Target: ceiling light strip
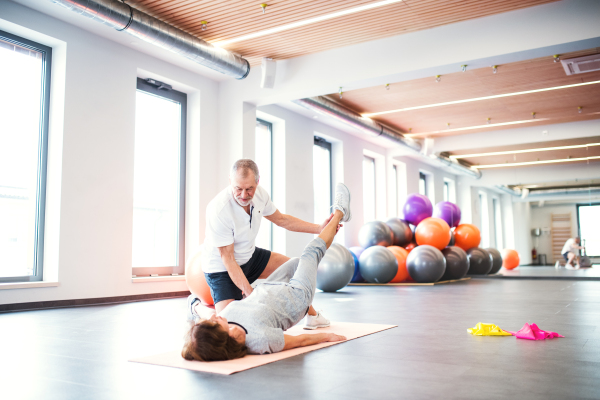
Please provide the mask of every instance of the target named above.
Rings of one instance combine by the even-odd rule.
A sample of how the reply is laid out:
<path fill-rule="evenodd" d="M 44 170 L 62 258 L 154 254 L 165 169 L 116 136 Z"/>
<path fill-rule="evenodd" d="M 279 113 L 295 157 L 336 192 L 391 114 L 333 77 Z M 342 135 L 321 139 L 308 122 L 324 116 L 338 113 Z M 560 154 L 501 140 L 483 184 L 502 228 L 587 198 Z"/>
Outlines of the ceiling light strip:
<path fill-rule="evenodd" d="M 405 137 L 413 137 L 433 134 L 453 132 L 486 128 L 491 128 L 501 126 L 513 125 L 530 123 L 544 121 L 550 118 L 541 118 L 539 119 L 535 119 L 518 121 L 514 121 L 492 124 L 488 124 L 468 127 L 447 129 L 440 130 L 420 133 L 408 134 L 404 134 Z"/>
<path fill-rule="evenodd" d="M 523 95 L 527 94 L 551 91 L 557 90 L 577 87 L 596 84 L 600 83 L 600 81 L 593 81 L 591 82 L 587 82 L 554 87 L 531 90 L 497 95 L 474 98 L 438 103 L 392 110 L 379 112 L 362 114 L 363 117 L 369 117 L 393 113 L 423 109 L 459 104 L 480 101 L 499 98 Z"/>
<path fill-rule="evenodd" d="M 565 159 L 547 160 L 526 162 L 498 164 L 480 165 L 473 166 L 473 168 L 480 169 L 487 169 L 508 167 L 523 166 L 543 164 L 562 163 L 569 162 L 584 161 L 591 160 L 600 159 L 600 156 L 590 156 L 592 157 L 573 158 Z"/>
<path fill-rule="evenodd" d="M 388 5 L 400 2 L 404 0 L 386 0 L 361 6 L 309 19 L 299 21 L 292 23 L 242 36 L 236 38 L 213 42 L 210 43 L 213 45 L 219 47 L 225 46 L 229 44 L 252 39 L 304 26 L 356 13 L 361 12 Z"/>
<path fill-rule="evenodd" d="M 486 153 L 482 153 L 461 155 L 450 155 L 449 158 L 454 159 L 472 158 L 479 157 L 491 156 L 502 155 L 508 155 L 526 153 L 539 152 L 561 150 L 570 149 L 591 147 L 596 146 L 600 146 L 600 143 L 588 143 L 590 144 L 573 145 L 553 147 L 541 148 L 528 149 L 507 151 L 503 151 Z"/>

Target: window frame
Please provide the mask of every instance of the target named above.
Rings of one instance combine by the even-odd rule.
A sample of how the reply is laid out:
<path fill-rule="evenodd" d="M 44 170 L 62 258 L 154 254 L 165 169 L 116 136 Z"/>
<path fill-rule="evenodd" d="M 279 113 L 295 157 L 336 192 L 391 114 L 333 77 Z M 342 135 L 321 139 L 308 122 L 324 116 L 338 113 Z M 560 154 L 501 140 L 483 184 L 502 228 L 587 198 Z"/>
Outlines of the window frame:
<path fill-rule="evenodd" d="M 585 238 L 584 239 L 581 235 L 580 212 L 579 211 L 580 207 L 595 206 L 599 206 L 600 208 L 600 203 L 598 202 L 593 203 L 589 202 L 591 203 L 586 203 L 576 204 L 577 229 L 577 236 L 581 239 L 580 246 L 583 246 L 583 241 Z M 594 258 L 600 257 L 600 253 L 599 255 L 593 255 L 587 254 L 587 249 L 585 254 L 589 257 Z M 583 255 L 583 251 L 581 251 L 579 256 Z"/>
<path fill-rule="evenodd" d="M 132 273 L 133 277 L 150 276 L 181 275 L 185 275 L 185 208 L 186 186 L 186 159 L 187 117 L 187 94 L 173 89 L 167 90 L 160 90 L 155 86 L 151 85 L 143 79 L 138 77 L 136 87 L 136 91 L 140 90 L 151 94 L 160 97 L 175 101 L 181 103 L 181 124 L 180 153 L 179 212 L 179 224 L 177 257 L 179 265 L 173 266 L 149 267 L 132 267 Z"/>
<path fill-rule="evenodd" d="M 314 145 L 321 147 L 329 151 L 329 170 L 330 178 L 329 176 L 330 186 L 330 196 L 329 203 L 333 205 L 333 161 L 332 144 L 326 140 L 318 136 L 314 136 Z"/>
<path fill-rule="evenodd" d="M 377 158 L 363 153 L 363 163 L 362 167 L 363 175 L 362 179 L 363 185 L 363 202 L 364 200 L 364 195 L 367 191 L 364 185 L 365 176 L 364 173 L 364 163 L 368 158 L 369 162 L 372 162 L 373 167 L 373 188 L 372 186 L 373 194 L 373 204 L 375 208 L 373 213 L 375 218 L 371 221 L 376 221 L 378 216 L 378 199 L 377 188 L 378 184 L 377 179 Z M 363 222 L 371 222 L 366 220 L 365 215 L 363 215 Z M 365 205 L 363 203 L 363 214 Z"/>
<path fill-rule="evenodd" d="M 50 100 L 51 80 L 52 58 L 52 48 L 37 42 L 29 40 L 13 34 L 0 30 L 0 39 L 13 44 L 42 54 L 41 94 L 40 97 L 40 120 L 38 154 L 38 170 L 36 196 L 36 211 L 34 241 L 34 264 L 33 268 L 34 274 L 30 276 L 0 277 L 0 283 L 25 282 L 43 281 L 44 240 L 45 224 L 46 198 L 48 143 Z"/>
<path fill-rule="evenodd" d="M 271 201 L 274 202 L 273 198 L 274 186 L 274 176 L 273 172 L 274 162 L 274 154 L 273 147 L 274 143 L 273 134 L 273 123 L 260 118 L 256 118 L 256 123 L 266 126 L 268 128 L 270 136 L 270 169 L 271 173 L 270 186 L 270 193 Z M 270 251 L 273 251 L 274 241 L 274 227 L 272 223 L 270 225 L 270 236 L 269 241 Z"/>
<path fill-rule="evenodd" d="M 424 193 L 421 194 L 429 198 L 428 181 L 428 175 L 421 171 L 419 171 L 419 184 L 422 180 L 424 184 Z"/>
<path fill-rule="evenodd" d="M 400 215 L 399 197 L 399 174 L 398 167 L 396 164 L 392 164 L 392 171 L 394 184 L 393 188 L 395 201 L 393 206 L 394 208 L 393 213 L 396 218 Z"/>

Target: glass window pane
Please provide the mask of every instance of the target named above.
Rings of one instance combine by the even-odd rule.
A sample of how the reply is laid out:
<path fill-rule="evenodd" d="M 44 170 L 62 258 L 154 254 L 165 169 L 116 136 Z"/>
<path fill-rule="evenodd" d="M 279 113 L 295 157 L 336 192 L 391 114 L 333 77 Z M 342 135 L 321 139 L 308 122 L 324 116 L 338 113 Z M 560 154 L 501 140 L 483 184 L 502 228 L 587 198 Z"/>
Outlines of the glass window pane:
<path fill-rule="evenodd" d="M 450 191 L 449 187 L 450 185 L 448 181 L 444 181 L 443 195 L 444 201 L 450 201 Z"/>
<path fill-rule="evenodd" d="M 363 161 L 363 196 L 364 218 L 364 223 L 376 220 L 376 207 L 375 164 L 375 160 L 372 158 L 364 156 Z"/>
<path fill-rule="evenodd" d="M 38 191 L 41 180 L 46 178 L 41 175 L 42 166 L 40 162 L 42 125 L 41 104 L 43 107 L 44 62 L 41 53 L 0 40 L 0 74 L 3 78 L 0 90 L 0 278 L 32 276 L 36 274 L 36 251 L 37 247 L 36 226 L 38 215 L 38 202 L 42 200 Z"/>
<path fill-rule="evenodd" d="M 259 167 L 260 178 L 259 185 L 265 189 L 272 198 L 272 126 L 269 122 L 257 121 L 255 133 L 255 161 Z M 257 247 L 272 250 L 272 242 L 273 226 L 271 222 L 263 218 L 261 224 L 255 243 Z"/>
<path fill-rule="evenodd" d="M 313 173 L 314 195 L 314 221 L 318 223 L 328 217 L 332 211 L 331 207 L 332 203 L 331 196 L 331 153 L 329 149 L 318 145 L 313 145 Z"/>
<path fill-rule="evenodd" d="M 419 194 L 426 196 L 428 195 L 427 192 L 427 186 L 426 175 L 422 173 L 420 173 L 419 176 Z"/>
<path fill-rule="evenodd" d="M 394 217 L 399 215 L 398 201 L 399 185 L 398 178 L 399 180 L 398 173 L 398 169 L 396 165 L 393 165 L 392 174 L 392 185 L 391 192 L 392 196 L 391 203 L 391 211 Z"/>
<path fill-rule="evenodd" d="M 138 90 L 136 94 L 136 117 L 134 163 L 133 247 L 132 262 L 133 267 L 172 267 L 178 265 L 180 202 L 180 193 L 181 117 L 181 103 Z"/>
<path fill-rule="evenodd" d="M 600 221 L 600 205 L 578 206 L 579 222 L 581 244 L 585 246 L 587 256 L 596 257 L 600 256 L 600 230 L 597 228 Z"/>
<path fill-rule="evenodd" d="M 496 249 L 504 249 L 503 239 L 503 235 L 502 218 L 501 214 L 500 201 L 494 198 L 493 200 L 494 212 L 495 229 L 496 243 Z"/>
<path fill-rule="evenodd" d="M 480 247 L 485 248 L 490 247 L 489 228 L 489 213 L 487 201 L 487 195 L 483 193 L 479 193 L 480 206 L 480 210 L 481 232 L 481 242 Z"/>

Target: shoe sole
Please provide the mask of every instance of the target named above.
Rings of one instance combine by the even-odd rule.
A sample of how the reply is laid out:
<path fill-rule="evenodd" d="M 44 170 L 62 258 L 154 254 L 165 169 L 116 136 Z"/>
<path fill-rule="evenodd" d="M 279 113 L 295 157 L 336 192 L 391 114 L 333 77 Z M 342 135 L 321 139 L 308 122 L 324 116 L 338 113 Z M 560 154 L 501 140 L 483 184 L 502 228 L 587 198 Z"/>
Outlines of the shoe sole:
<path fill-rule="evenodd" d="M 320 328 L 325 328 L 330 326 L 330 324 L 320 324 L 322 325 L 314 326 L 304 326 L 303 329 L 308 330 L 312 330 Z"/>

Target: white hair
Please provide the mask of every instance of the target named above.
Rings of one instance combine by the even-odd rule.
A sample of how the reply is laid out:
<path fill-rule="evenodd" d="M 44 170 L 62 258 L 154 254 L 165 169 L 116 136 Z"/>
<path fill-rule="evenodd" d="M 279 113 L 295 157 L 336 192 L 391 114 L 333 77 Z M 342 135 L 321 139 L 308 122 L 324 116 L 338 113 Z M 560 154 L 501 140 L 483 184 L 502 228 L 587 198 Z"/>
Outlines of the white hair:
<path fill-rule="evenodd" d="M 234 176 L 239 170 L 243 177 L 247 176 L 247 172 L 250 171 L 254 172 L 256 183 L 260 182 L 259 181 L 259 172 L 257 164 L 253 160 L 249 159 L 238 159 L 233 165 L 231 169 L 230 176 Z"/>

